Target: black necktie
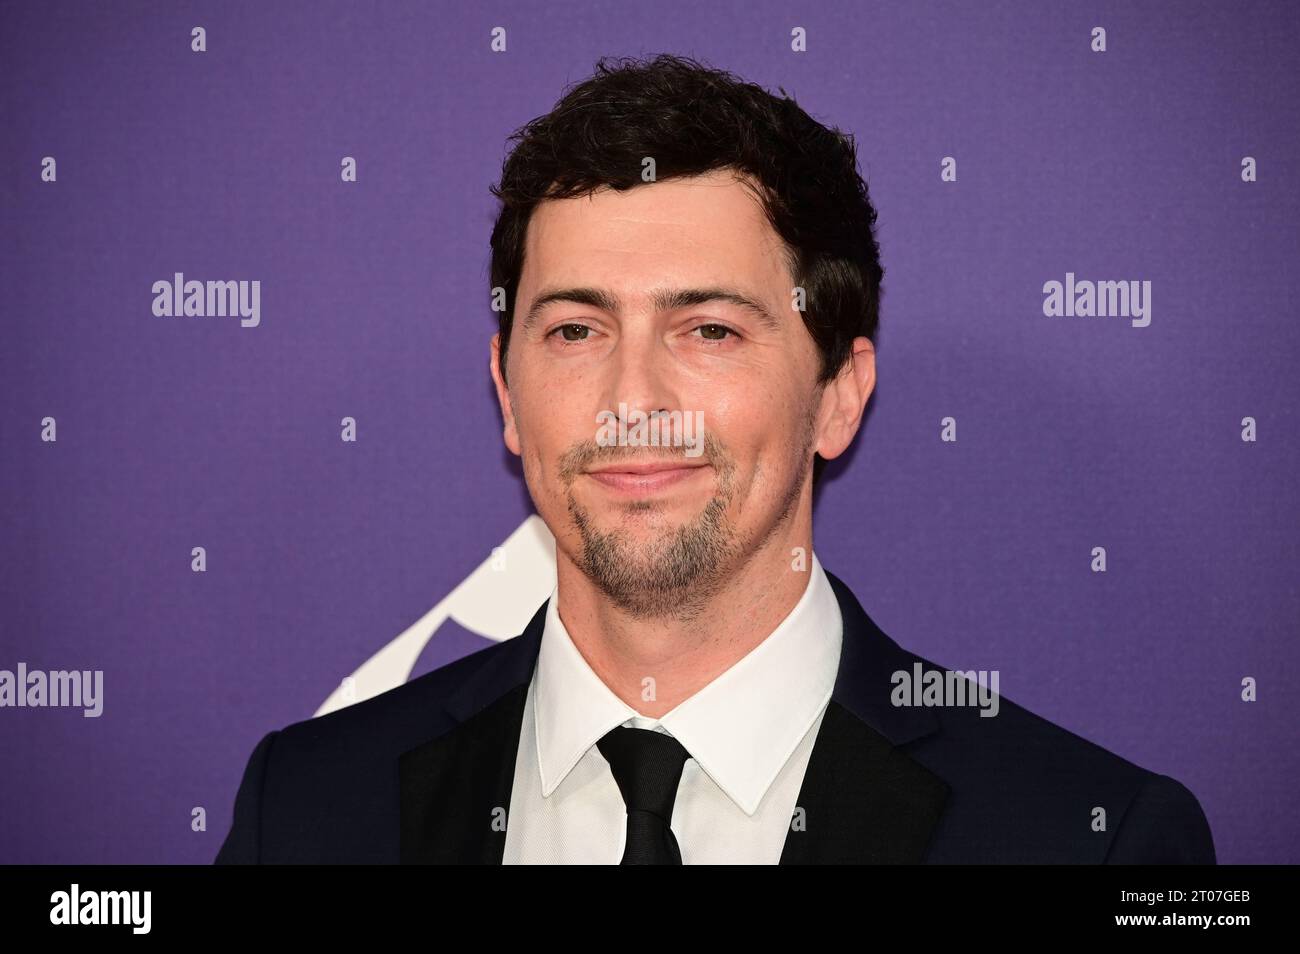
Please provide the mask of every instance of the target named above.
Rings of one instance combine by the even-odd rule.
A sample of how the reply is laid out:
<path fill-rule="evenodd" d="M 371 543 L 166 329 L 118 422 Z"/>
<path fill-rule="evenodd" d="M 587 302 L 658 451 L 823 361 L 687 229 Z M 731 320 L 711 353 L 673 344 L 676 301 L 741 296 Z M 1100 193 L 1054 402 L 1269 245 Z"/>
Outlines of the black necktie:
<path fill-rule="evenodd" d="M 684 766 L 690 754 L 674 737 L 657 731 L 619 725 L 596 743 L 609 764 L 627 808 L 627 833 L 625 850 L 621 864 L 683 864 L 680 851 L 670 826 L 677 789 Z"/>

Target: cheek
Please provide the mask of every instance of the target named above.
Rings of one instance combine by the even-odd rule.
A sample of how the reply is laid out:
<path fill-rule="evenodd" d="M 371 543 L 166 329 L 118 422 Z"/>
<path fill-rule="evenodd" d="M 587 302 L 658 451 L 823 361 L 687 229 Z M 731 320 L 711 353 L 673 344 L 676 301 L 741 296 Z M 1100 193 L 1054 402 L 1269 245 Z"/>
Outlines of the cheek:
<path fill-rule="evenodd" d="M 732 415 L 726 431 L 720 430 L 719 434 L 737 461 L 737 477 L 742 486 L 747 482 L 755 493 L 784 495 L 788 484 L 804 466 L 804 451 L 812 441 L 806 401 L 798 395 L 791 394 L 778 402 L 770 402 Z"/>
<path fill-rule="evenodd" d="M 691 392 L 704 411 L 707 418 L 711 412 L 721 420 L 752 418 L 769 421 L 788 413 L 792 403 L 803 396 L 789 370 L 767 367 L 740 374 L 722 376 L 696 383 Z"/>
<path fill-rule="evenodd" d="M 523 413 L 516 406 L 516 414 L 524 419 L 520 424 L 521 429 L 526 426 L 535 444 L 542 444 L 551 451 L 567 449 L 576 441 L 593 439 L 596 431 L 595 414 L 595 385 L 589 376 L 565 373 L 561 370 L 539 368 L 537 374 L 529 374 L 521 384 L 521 389 L 526 395 Z"/>
<path fill-rule="evenodd" d="M 802 406 L 798 396 L 789 392 L 780 381 L 770 381 L 753 386 L 718 388 L 700 392 L 697 398 L 702 411 L 706 431 L 711 429 L 737 458 L 769 455 L 780 450 L 784 443 L 797 434 L 791 423 L 793 409 Z"/>
<path fill-rule="evenodd" d="M 687 412 L 701 411 L 704 433 L 713 435 L 739 463 L 750 454 L 769 411 L 765 403 L 769 398 L 749 386 L 739 387 L 729 384 L 715 383 L 694 391 L 682 409 Z"/>

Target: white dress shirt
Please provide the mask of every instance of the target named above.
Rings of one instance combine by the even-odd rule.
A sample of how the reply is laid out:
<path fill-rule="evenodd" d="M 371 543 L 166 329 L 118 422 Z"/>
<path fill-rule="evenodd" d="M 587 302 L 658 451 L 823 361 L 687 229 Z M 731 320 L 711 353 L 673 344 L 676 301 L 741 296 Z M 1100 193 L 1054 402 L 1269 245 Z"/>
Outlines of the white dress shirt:
<path fill-rule="evenodd" d="M 642 716 L 605 686 L 575 646 L 558 615 L 558 588 L 550 597 L 538 659 L 525 702 L 502 863 L 620 863 L 626 838 L 626 807 L 608 764 L 595 743 L 620 724 L 659 731 L 675 736 L 690 753 L 679 782 L 671 823 L 684 864 L 779 863 L 818 728 L 835 684 L 842 638 L 842 621 L 837 599 L 814 553 L 804 593 L 786 618 L 763 641 L 718 677 L 659 719 Z"/>

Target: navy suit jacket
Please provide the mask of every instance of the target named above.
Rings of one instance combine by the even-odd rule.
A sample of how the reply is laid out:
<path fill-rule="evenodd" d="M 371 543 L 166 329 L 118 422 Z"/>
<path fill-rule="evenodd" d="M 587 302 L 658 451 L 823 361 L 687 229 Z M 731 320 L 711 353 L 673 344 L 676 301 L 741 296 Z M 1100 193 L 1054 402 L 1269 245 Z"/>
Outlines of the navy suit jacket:
<path fill-rule="evenodd" d="M 943 669 L 904 650 L 876 626 L 844 583 L 828 572 L 845 624 L 837 679 L 806 770 L 798 801 L 803 820 L 788 833 L 780 863 L 1216 863 L 1210 828 L 1195 795 L 1172 777 L 1154 774 L 1001 698 L 996 717 L 981 716 L 978 706 L 907 707 L 891 704 L 894 672 Z M 525 697 L 538 653 L 547 608 L 544 603 L 520 636 L 495 644 L 366 701 L 267 733 L 253 750 L 236 795 L 232 825 L 215 863 L 501 863 Z M 1095 808 L 1104 808 L 1105 830 L 1095 830 Z"/>

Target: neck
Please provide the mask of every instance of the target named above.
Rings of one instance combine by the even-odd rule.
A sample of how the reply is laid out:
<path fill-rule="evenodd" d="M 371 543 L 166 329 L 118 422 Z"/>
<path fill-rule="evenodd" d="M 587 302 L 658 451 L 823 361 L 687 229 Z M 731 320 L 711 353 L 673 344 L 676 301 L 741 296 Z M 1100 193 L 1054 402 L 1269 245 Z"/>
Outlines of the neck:
<path fill-rule="evenodd" d="M 557 550 L 558 613 L 575 646 L 601 680 L 622 700 L 643 716 L 659 718 L 707 685 L 759 645 L 787 617 L 807 589 L 812 569 L 811 499 L 805 494 L 782 525 L 777 526 L 761 547 L 744 555 L 742 564 L 727 569 L 726 577 L 689 618 L 668 614 L 653 617 L 633 616 L 611 602 L 567 556 Z M 795 548 L 803 548 L 803 560 L 796 562 Z"/>

